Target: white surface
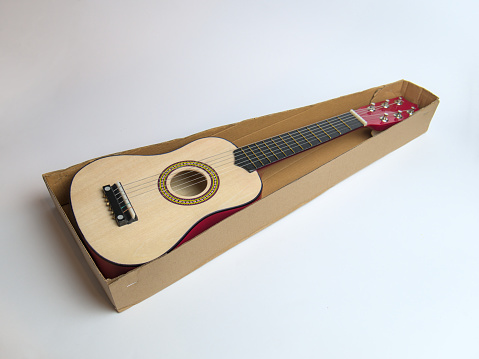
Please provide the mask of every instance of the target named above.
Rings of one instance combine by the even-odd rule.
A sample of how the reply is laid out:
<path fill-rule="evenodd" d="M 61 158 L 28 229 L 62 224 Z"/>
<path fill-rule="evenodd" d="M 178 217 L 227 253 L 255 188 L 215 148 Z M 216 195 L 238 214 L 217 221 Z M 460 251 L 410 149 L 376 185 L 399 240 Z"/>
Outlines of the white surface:
<path fill-rule="evenodd" d="M 391 2 L 365 1 L 237 1 L 46 1 L 3 0 L 0 4 L 0 91 L 1 229 L 0 352 L 2 358 L 160 358 L 477 358 L 479 354 L 479 265 L 478 222 L 479 129 L 475 107 L 479 97 L 477 1 L 413 1 Z M 442 100 L 428 133 L 351 177 L 323 195 L 158 294 L 120 315 L 113 311 L 52 204 L 40 174 L 59 169 L 93 157 L 185 136 L 211 127 L 318 102 L 403 78 L 408 79 L 436 93 Z"/>

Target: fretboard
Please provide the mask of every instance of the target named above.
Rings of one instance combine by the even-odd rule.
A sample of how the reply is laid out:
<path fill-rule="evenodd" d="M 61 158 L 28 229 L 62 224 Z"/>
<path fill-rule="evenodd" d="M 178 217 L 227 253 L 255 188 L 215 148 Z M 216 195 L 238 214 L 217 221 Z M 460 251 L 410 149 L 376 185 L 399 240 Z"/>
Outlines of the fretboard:
<path fill-rule="evenodd" d="M 328 119 L 266 139 L 239 148 L 234 151 L 235 161 L 235 165 L 239 166 L 251 172 L 275 162 L 317 146 L 352 131 L 365 126 L 349 112 Z"/>

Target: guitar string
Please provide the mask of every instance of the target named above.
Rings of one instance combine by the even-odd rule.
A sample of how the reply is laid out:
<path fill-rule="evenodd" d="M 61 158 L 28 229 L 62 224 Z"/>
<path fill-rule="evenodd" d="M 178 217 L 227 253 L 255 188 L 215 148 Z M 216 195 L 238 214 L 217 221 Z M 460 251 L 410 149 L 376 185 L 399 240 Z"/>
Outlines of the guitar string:
<path fill-rule="evenodd" d="M 207 182 L 207 180 L 202 175 L 198 173 L 198 175 L 202 178 L 196 178 L 195 180 L 191 180 L 186 182 L 182 182 L 181 184 L 177 186 L 173 186 L 172 189 L 179 191 L 184 189 L 198 184 L 198 183 Z M 146 187 L 140 188 L 144 191 L 129 197 L 132 198 L 137 197 L 146 193 L 157 190 L 156 180 L 154 188 L 149 189 L 149 188 L 151 184 L 147 184 Z M 224 176 L 225 174 L 234 170 L 236 166 L 232 166 L 229 170 L 223 171 L 218 170 L 218 174 Z M 190 183 L 190 182 L 194 182 L 190 184 L 185 186 L 185 184 Z M 180 189 L 177 188 L 181 186 L 184 186 Z M 125 206 L 121 207 L 124 208 L 128 208 Z M 266 155 L 265 158 L 269 160 Z M 272 163 L 277 161 L 273 161 L 269 163 Z M 316 146 L 311 146 L 314 147 Z"/>
<path fill-rule="evenodd" d="M 340 124 L 336 118 L 339 118 L 339 116 L 348 115 L 350 115 L 350 111 L 324 120 L 322 120 L 317 123 L 324 121 L 333 119 L 336 123 Z M 354 111 L 358 114 L 364 114 L 372 112 L 368 110 L 368 107 L 364 107 L 356 110 Z M 204 161 L 209 158 L 212 157 L 217 157 L 220 155 L 229 153 L 229 151 L 227 151 L 222 153 L 213 155 L 199 160 L 200 161 Z M 143 180 L 143 178 L 138 180 L 130 182 L 131 183 L 124 184 L 124 187 L 128 186 L 136 182 Z M 396 106 L 395 102 L 394 101 L 391 105 L 392 106 Z M 294 132 L 300 129 L 295 129 L 291 131 L 290 132 Z M 283 135 L 289 134 L 289 132 L 280 134 L 281 135 L 285 134 Z M 383 106 L 379 105 L 376 105 L 377 108 Z M 158 175 L 156 174 L 153 175 L 148 177 L 152 177 Z M 307 127 L 311 125 L 308 125 L 304 127 Z M 245 147 L 249 145 L 244 146 Z M 315 124 L 310 124 L 313 125 Z"/>
<path fill-rule="evenodd" d="M 207 163 L 206 162 L 207 159 L 213 157 L 217 157 L 214 161 L 219 160 L 226 157 L 229 157 L 231 150 L 230 150 L 217 154 L 216 154 L 196 161 L 203 162 Z M 160 174 L 158 173 L 151 176 L 146 177 L 123 185 L 124 189 L 125 188 L 127 187 L 132 188 L 131 186 L 132 184 L 143 180 L 152 177 L 158 176 Z M 298 129 L 300 129 L 301 129 L 305 127 L 313 126 L 322 122 L 323 121 L 327 121 L 323 120 L 316 123 L 311 124 Z M 341 121 L 335 118 L 333 124 L 341 124 Z M 304 141 L 300 134 L 299 136 L 295 133 L 296 138 L 301 140 Z M 348 120 L 352 118 L 350 113 L 345 113 L 345 114 L 338 115 L 341 116 L 345 115 L 350 116 Z M 272 137 L 283 136 L 281 135 L 286 135 L 289 133 L 287 132 Z M 253 143 L 246 145 L 238 148 L 241 148 L 253 145 L 255 143 Z M 292 132 L 299 130 L 297 129 L 293 129 L 295 130 L 289 131 Z M 209 164 L 213 164 L 215 162 L 209 162 Z M 333 118 L 329 118 L 329 119 L 326 120 L 331 120 Z M 287 146 L 283 148 L 288 148 Z M 267 140 L 270 138 L 266 139 Z"/>
<path fill-rule="evenodd" d="M 270 150 L 271 153 L 279 160 L 278 156 L 282 152 L 284 155 L 284 151 L 288 151 L 291 146 L 296 146 L 291 140 L 295 141 L 299 145 L 311 145 L 309 148 L 312 147 L 311 142 L 315 142 L 314 134 L 307 134 L 307 137 L 301 138 L 299 136 L 303 137 L 299 131 L 299 135 L 300 136 L 296 135 L 296 139 L 290 134 L 291 139 L 285 138 L 286 142 L 280 146 L 276 144 L 278 148 L 277 148 L 275 152 Z M 174 187 L 175 190 L 181 190 L 183 186 L 185 188 L 205 181 L 204 177 L 201 173 L 194 171 L 193 175 L 192 173 L 186 171 L 182 174 L 179 174 L 177 178 L 180 182 L 177 186 Z M 152 177 L 156 178 L 147 182 L 143 182 L 136 185 L 128 188 L 128 192 L 129 194 L 143 190 L 148 188 L 152 184 L 157 182 L 157 174 L 153 175 L 146 178 L 147 179 Z M 213 162 L 207 164 L 213 166 L 217 169 L 225 165 L 230 165 L 231 155 L 233 151 L 229 150 L 227 156 L 222 159 L 214 159 Z M 261 163 L 263 159 L 269 163 L 275 162 L 269 159 L 266 155 L 257 153 L 256 156 Z M 250 163 L 254 165 L 249 159 L 245 158 L 245 160 L 235 164 L 238 165 L 242 165 L 246 163 Z M 351 117 L 345 118 L 343 119 L 351 124 L 350 120 L 355 120 Z M 114 191 L 118 194 L 115 194 L 116 198 L 120 198 L 122 194 L 118 191 Z M 323 138 L 317 145 L 327 139 L 323 134 L 321 137 Z M 251 149 L 248 149 L 252 152 L 252 156 L 254 154 Z M 338 125 L 337 120 L 334 124 Z M 188 174 L 188 176 L 184 176 L 183 174 Z M 190 186 L 187 184 L 193 182 Z M 227 163 L 219 164 L 223 162 Z M 185 178 L 181 178 L 182 175 Z M 340 134 L 342 133 L 338 131 Z M 136 196 L 137 194 L 133 195 Z"/>
<path fill-rule="evenodd" d="M 316 142 L 319 138 L 308 131 L 303 134 L 297 130 L 294 130 L 287 134 L 291 138 L 281 138 L 281 140 L 286 142 L 282 143 L 278 141 L 281 145 L 275 144 L 277 148 L 276 152 L 268 148 L 266 144 L 262 146 L 266 152 L 271 152 L 274 157 L 278 158 L 277 154 L 281 154 L 282 150 L 289 151 L 288 146 L 296 146 L 295 143 L 299 145 L 311 145 L 311 142 Z M 267 140 L 257 142 L 246 146 L 240 147 L 242 148 L 249 149 L 254 156 L 259 156 L 260 161 L 266 159 L 269 163 L 274 161 L 269 160 L 268 156 L 264 154 L 262 149 L 257 145 L 270 139 L 265 139 Z M 228 151 L 226 155 L 215 159 L 207 164 L 211 166 L 221 166 L 220 163 L 227 161 L 231 158 L 231 151 Z M 235 164 L 240 166 L 252 161 L 246 158 L 241 162 L 237 162 Z M 262 153 L 254 153 L 250 146 L 254 148 L 255 145 Z M 129 190 L 137 187 L 141 187 L 145 183 L 141 183 L 133 186 L 129 186 Z M 320 143 L 325 141 L 326 137 L 324 135 L 318 135 L 323 138 L 323 140 L 319 139 Z M 156 173 L 155 175 L 144 178 L 146 179 L 159 176 Z M 352 118 L 345 119 L 345 121 L 350 121 Z M 338 126 L 340 123 L 333 123 Z M 294 142 L 290 142 L 292 138 Z M 298 132 L 297 135 L 294 131 Z M 177 175 L 181 177 L 181 174 Z"/>
<path fill-rule="evenodd" d="M 173 189 L 178 191 L 191 186 L 207 181 L 204 176 L 204 175 L 196 171 L 194 174 L 184 178 L 178 186 L 172 186 L 172 190 Z M 138 194 L 131 196 L 133 198 L 155 189 L 158 187 L 156 185 L 157 181 L 156 179 L 152 182 L 142 184 L 142 187 L 132 191 L 129 191 L 130 194 L 137 191 L 142 190 L 147 190 L 146 192 L 142 192 Z M 267 165 L 280 160 L 275 154 L 274 151 L 269 151 L 278 159 L 272 162 L 267 155 L 258 153 L 256 157 L 261 163 L 261 160 L 266 160 L 270 163 L 264 164 Z M 306 150 L 326 142 L 321 142 L 315 145 L 311 145 L 310 141 L 309 142 L 305 135 L 305 140 L 301 139 L 301 143 L 295 142 L 299 145 L 301 144 L 306 145 L 306 143 L 312 146 L 303 150 Z M 218 169 L 226 165 L 234 165 L 233 168 L 237 167 L 237 164 L 229 162 L 222 165 L 218 165 L 214 168 L 218 170 Z M 308 134 L 310 140 L 314 142 L 317 137 L 312 134 Z M 150 190 L 147 189 L 151 184 L 155 183 L 155 188 Z M 293 154 L 281 158 L 281 160 L 292 155 L 304 151 L 302 150 Z M 246 159 L 243 163 L 250 163 L 254 165 L 250 160 Z M 279 150 L 285 149 L 284 150 L 288 151 L 288 148 L 284 146 Z M 358 120 L 354 117 L 353 117 L 345 120 Z M 351 128 L 347 133 L 352 132 Z M 344 134 L 338 131 L 340 135 Z M 296 146 L 292 143 L 289 143 L 293 146 Z M 276 152 L 277 155 L 281 152 Z M 221 173 L 224 175 L 226 172 Z M 189 183 L 191 184 L 184 186 Z M 312 135 L 315 137 L 310 137 Z M 188 181 L 186 180 L 191 179 Z"/>
<path fill-rule="evenodd" d="M 137 180 L 123 185 L 126 190 L 126 187 L 129 187 L 130 189 L 135 187 L 144 185 L 144 183 L 142 183 L 132 186 L 131 185 L 135 183 L 140 182 L 147 179 L 153 177 L 155 177 L 159 174 L 155 174 L 150 176 Z M 302 128 L 299 129 L 290 131 L 290 132 L 287 133 L 284 133 L 284 135 L 288 135 L 292 137 L 294 141 L 295 140 L 298 139 L 304 142 L 302 137 L 304 136 L 298 131 Z M 209 158 L 213 157 L 214 158 L 216 157 L 217 160 L 220 160 L 229 157 L 230 151 L 227 151 L 222 153 L 213 155 L 200 160 L 200 161 L 204 161 Z M 367 108 L 363 108 L 356 110 L 357 114 L 359 112 L 364 113 L 361 111 L 361 110 L 365 111 L 364 114 L 365 113 L 370 112 Z M 335 123 L 333 124 L 341 124 L 335 117 L 334 120 L 331 120 Z M 345 114 L 349 117 L 350 113 L 346 113 L 344 114 L 338 115 L 338 117 L 341 122 L 341 120 L 339 116 L 344 116 Z M 245 145 L 244 147 L 248 147 L 255 144 Z M 299 133 L 299 136 L 293 132 L 296 131 Z M 295 137 L 296 135 L 296 139 L 292 136 L 291 135 L 291 131 Z M 283 135 L 283 134 L 278 135 L 280 136 Z M 263 141 L 259 141 L 257 142 L 261 142 Z M 313 124 L 312 124 L 313 126 L 315 125 Z M 306 126 L 307 127 L 311 125 Z M 265 142 L 267 140 L 266 138 Z M 322 120 L 325 121 L 327 120 Z"/>
<path fill-rule="evenodd" d="M 321 144 L 323 141 L 312 133 L 305 132 L 305 135 L 298 131 L 308 127 L 312 125 L 308 125 L 301 128 L 290 131 L 280 135 L 288 135 L 293 139 L 295 143 L 302 147 L 301 145 L 308 145 L 311 146 L 303 150 L 306 150 L 315 147 Z M 206 181 L 204 175 L 196 171 L 195 173 L 186 177 L 181 180 L 179 185 L 171 187 L 174 190 L 179 191 L 191 186 L 201 183 Z M 269 157 L 263 153 L 261 154 L 253 152 L 248 146 L 255 145 L 262 153 L 263 151 L 258 147 L 257 143 L 263 141 L 258 141 L 258 142 L 248 145 L 242 147 L 247 147 L 253 155 L 262 163 L 261 159 L 262 160 L 268 161 L 267 165 L 280 160 L 276 155 L 281 153 L 277 151 L 275 152 L 268 148 L 269 152 L 271 152 L 278 160 L 271 161 Z M 319 123 L 324 121 L 327 122 L 323 125 L 329 124 L 344 125 L 346 121 L 357 120 L 351 113 L 345 113 L 338 116 L 348 116 L 348 118 L 345 117 L 342 119 L 338 117 L 339 120 L 329 121 L 332 118 L 325 120 L 319 122 Z M 222 165 L 217 164 L 228 160 L 231 156 L 226 156 L 228 157 L 218 162 L 219 159 L 217 159 L 215 164 L 217 169 L 226 165 L 232 165 L 236 166 L 242 164 L 250 162 L 254 167 L 255 166 L 253 161 L 247 159 L 242 163 L 238 163 L 236 164 L 229 162 Z M 295 152 L 291 149 L 289 145 L 296 146 L 292 141 L 289 144 L 280 137 L 285 143 L 282 148 L 276 144 L 280 151 L 284 150 L 288 151 L 288 147 L 293 153 L 291 154 L 280 159 L 282 159 L 303 151 Z M 141 187 L 128 193 L 132 193 L 144 189 L 153 183 L 143 183 L 137 186 Z M 366 108 L 362 108 L 355 111 L 359 114 L 372 113 Z M 141 195 L 147 192 L 141 192 L 130 197 L 132 198 Z M 312 145 L 310 141 L 315 142 L 320 139 L 320 144 Z M 341 136 L 343 133 L 342 133 L 332 126 Z M 158 176 L 156 174 L 146 178 L 154 177 Z M 352 131 L 350 128 L 350 131 L 344 132 L 344 133 L 348 133 Z M 295 139 L 290 132 L 297 137 Z M 390 105 L 393 106 L 397 104 L 393 103 Z M 294 131 L 299 132 L 295 135 Z M 157 180 L 152 181 L 156 184 Z M 381 105 L 377 105 L 376 107 L 381 107 Z M 231 150 L 226 153 L 230 154 Z M 207 164 L 211 165 L 214 163 L 209 163 Z M 189 183 L 192 183 L 186 186 L 184 186 Z M 209 156 L 212 157 L 218 157 L 216 156 Z M 266 150 L 266 146 L 264 149 Z"/>
<path fill-rule="evenodd" d="M 180 184 L 171 188 L 174 190 L 178 190 L 178 191 L 183 189 L 206 181 L 205 177 L 200 173 L 196 172 L 191 175 L 189 173 L 189 176 L 182 179 Z M 306 145 L 307 142 L 310 146 L 308 149 L 312 147 L 314 147 L 322 143 L 321 139 L 317 138 L 313 133 L 311 133 L 315 138 L 311 137 L 310 133 L 305 132 L 305 133 L 307 135 L 300 134 L 299 129 L 297 130 L 289 131 L 292 132 L 297 131 L 298 133 L 301 137 L 297 136 L 296 138 L 302 143 L 297 142 L 291 134 L 292 133 L 284 133 L 290 136 L 301 148 L 301 144 Z M 278 159 L 274 161 L 271 161 L 269 157 L 263 153 L 261 154 L 257 154 L 252 151 L 249 147 L 249 145 L 247 145 L 248 148 L 253 155 L 262 163 L 261 159 L 270 162 L 265 165 L 268 165 L 280 159 L 275 155 L 280 153 L 278 152 L 275 153 L 268 148 L 269 152 L 270 152 Z M 141 187 L 137 189 L 129 192 L 130 194 L 139 190 L 145 189 L 152 183 L 143 183 L 139 185 L 137 185 Z M 311 144 L 310 140 L 314 142 L 316 137 L 316 139 L 320 140 L 320 143 L 313 145 Z M 250 162 L 254 167 L 254 163 L 248 159 L 247 159 L 243 162 Z M 281 149 L 278 145 L 277 147 L 282 151 L 283 149 L 287 150 L 287 148 L 283 146 Z M 366 109 L 361 109 L 364 111 L 358 111 L 361 112 L 372 112 Z M 344 118 L 344 120 L 348 121 L 352 119 L 349 115 L 349 118 Z M 255 142 L 254 144 L 261 152 L 263 152 Z M 223 162 L 227 160 L 229 158 L 227 158 L 219 162 Z M 224 166 L 222 165 L 218 165 L 220 166 L 215 166 L 218 168 Z M 337 124 L 339 123 L 336 119 L 335 123 Z M 187 184 L 190 183 L 192 184 L 185 186 L 185 184 Z M 284 143 L 289 147 L 290 147 L 286 142 Z M 157 183 L 156 179 L 154 180 L 155 184 Z M 291 141 L 290 144 L 294 146 L 294 145 Z M 139 195 L 143 193 L 141 193 L 133 196 L 135 196 Z M 339 134 L 343 134 L 339 131 L 338 130 Z M 326 121 L 330 123 L 331 125 L 331 121 Z M 227 163 L 223 165 L 230 164 L 231 163 Z M 178 187 L 183 186 L 182 189 Z M 309 140 L 305 137 L 308 136 Z M 181 177 L 182 173 L 178 176 Z M 336 127 L 335 130 L 337 131 Z M 185 173 L 187 173 L 186 170 Z M 282 138 L 281 139 L 284 141 Z M 263 141 L 258 141 L 261 142 Z M 266 152 L 266 147 L 265 150 Z M 237 165 L 239 164 L 234 164 Z"/>
<path fill-rule="evenodd" d="M 172 187 L 173 190 L 179 191 L 203 182 L 207 181 L 203 174 L 196 172 L 195 175 L 191 175 L 189 181 L 184 182 L 184 180 L 189 178 L 187 177 L 183 179 L 181 183 L 175 187 Z M 158 183 L 156 179 L 149 183 L 144 184 L 144 187 L 128 192 L 131 193 L 141 190 L 147 190 L 129 197 L 133 198 L 156 189 L 157 189 L 156 183 Z M 223 175 L 233 170 L 238 166 L 233 163 L 229 162 L 215 167 L 219 174 Z M 268 164 L 281 160 L 278 158 L 276 161 L 271 161 L 269 159 L 266 155 L 259 155 L 258 153 L 259 158 L 257 159 L 261 159 L 270 161 Z M 232 169 L 220 173 L 219 168 L 226 166 L 227 165 L 232 166 Z M 149 186 L 154 183 L 156 187 L 152 189 L 148 189 Z M 315 141 L 315 136 L 313 138 L 311 134 L 309 138 L 311 141 Z M 308 143 L 303 139 L 304 140 L 300 143 L 304 145 Z M 321 144 L 321 142 L 315 146 L 310 147 L 305 149 L 306 150 L 310 148 L 315 147 Z M 288 147 L 284 146 L 281 148 L 288 151 Z M 248 159 L 245 163 L 252 163 Z M 184 185 L 188 183 L 192 183 L 185 186 Z M 283 159 L 290 156 L 280 158 Z M 356 117 L 347 120 L 352 120 Z M 346 133 L 352 132 L 351 130 Z M 273 154 L 275 153 L 271 151 Z M 296 152 L 298 153 L 302 151 Z M 280 152 L 276 152 L 278 154 Z M 296 153 L 290 154 L 292 155 Z M 180 188 L 178 187 L 183 186 Z"/>
<path fill-rule="evenodd" d="M 294 138 L 294 140 L 298 139 L 302 141 L 302 144 L 306 144 L 303 139 L 303 135 L 298 131 L 303 128 L 296 129 L 289 132 L 283 133 L 277 136 L 288 135 Z M 200 160 L 198 161 L 205 162 L 209 158 L 213 157 L 217 157 L 216 160 L 220 160 L 224 161 L 224 158 L 228 158 L 231 151 L 225 151 L 225 152 L 218 154 L 213 155 Z M 123 185 L 124 188 L 129 187 L 130 189 L 139 186 L 144 184 L 139 184 L 134 186 L 130 186 L 133 184 L 144 180 L 149 178 L 158 176 L 160 174 L 155 174 Z M 361 114 L 371 113 L 367 108 L 362 108 L 357 110 L 356 109 L 356 113 Z M 342 125 L 341 119 L 329 118 L 328 120 L 332 120 L 333 124 L 337 124 Z M 352 114 L 348 113 L 345 113 L 337 116 L 337 117 L 342 116 L 349 116 L 350 119 Z M 256 143 L 253 143 L 242 147 L 248 147 L 253 145 Z M 313 126 L 318 123 L 313 123 L 313 124 L 305 126 L 306 127 Z M 294 133 L 295 130 L 300 135 Z M 318 122 L 319 123 L 326 120 L 323 120 Z M 292 131 L 294 136 L 291 136 Z M 276 135 L 272 137 L 277 137 Z M 261 140 L 257 142 L 262 142 Z M 287 148 L 286 146 L 282 148 Z M 293 137 L 296 136 L 296 138 Z M 213 164 L 213 162 L 210 163 Z M 308 132 L 307 132 L 310 137 Z"/>
<path fill-rule="evenodd" d="M 196 172 L 195 174 L 189 176 L 184 178 L 179 185 L 175 186 L 171 186 L 173 190 L 181 190 L 188 187 L 195 185 L 202 182 L 206 182 L 207 181 L 201 173 Z M 304 140 L 301 138 L 298 139 L 302 142 L 300 143 L 297 142 L 299 141 L 295 141 L 298 145 L 302 145 L 300 144 L 306 145 L 307 142 L 310 146 L 310 147 L 303 150 L 306 150 L 319 145 L 324 142 L 317 138 L 313 133 L 309 134 L 305 132 L 305 135 L 299 133 L 302 137 L 304 136 Z M 250 148 L 250 150 L 254 156 L 255 155 L 258 160 L 262 163 L 261 160 L 265 160 L 270 162 L 264 165 L 268 165 L 297 153 L 304 151 L 302 150 L 300 151 L 287 156 L 280 159 L 275 155 L 280 153 L 279 152 L 275 152 L 268 148 L 269 152 L 271 152 L 277 159 L 273 161 L 271 161 L 269 157 L 265 154 L 264 153 L 260 154 L 255 154 Z M 311 144 L 310 140 L 314 142 L 316 140 L 320 140 L 320 143 L 313 145 Z M 254 163 L 253 162 L 247 159 L 243 162 L 248 163 L 251 163 L 254 167 Z M 283 146 L 281 149 L 278 145 L 277 147 L 281 150 L 283 149 L 287 150 L 287 148 Z M 347 121 L 356 119 L 354 118 L 349 118 L 344 120 L 346 120 Z M 223 165 L 218 165 L 217 164 L 216 169 L 223 166 L 227 164 Z M 193 182 L 192 184 L 185 186 L 183 185 L 190 183 Z M 134 192 L 140 190 L 140 189 L 135 190 L 131 192 Z M 148 183 L 144 185 L 148 186 L 150 184 Z M 351 128 L 348 132 L 348 133 L 352 131 Z M 190 179 L 190 180 L 185 182 L 186 179 Z M 337 131 L 341 134 L 344 134 L 339 131 Z M 309 138 L 309 140 L 306 137 L 307 135 Z M 311 137 L 312 134 L 315 137 Z M 226 163 L 230 165 L 232 164 L 230 163 Z M 140 188 L 144 190 L 146 188 Z M 292 134 L 288 133 L 286 133 L 290 135 Z M 294 146 L 295 145 L 291 143 L 291 145 L 293 145 Z M 180 186 L 184 186 L 182 187 L 180 189 Z M 259 150 L 263 152 L 261 149 Z M 224 162 L 226 159 L 222 161 Z M 296 130 L 291 131 L 292 132 Z M 261 142 L 263 141 L 258 141 Z M 286 142 L 285 143 L 287 146 Z M 235 166 L 237 165 L 236 163 Z M 156 179 L 155 182 L 156 184 Z"/>
<path fill-rule="evenodd" d="M 298 134 L 293 133 L 294 137 L 289 132 L 290 139 L 286 138 L 282 139 L 285 143 L 277 142 L 282 145 L 280 146 L 276 143 L 277 150 L 275 152 L 268 148 L 268 152 L 271 152 L 277 160 L 281 159 L 276 155 L 279 155 L 285 151 L 290 152 L 290 146 L 302 145 L 308 145 L 308 149 L 315 146 L 311 145 L 311 142 L 315 142 L 319 139 L 320 143 L 316 144 L 317 146 L 323 142 L 327 142 L 327 137 L 326 133 L 317 135 L 323 138 L 322 140 L 316 136 L 312 133 L 305 132 L 303 136 L 299 131 Z M 231 150 L 227 152 L 227 156 L 224 156 L 207 163 L 208 165 L 213 166 L 217 168 L 230 163 L 231 155 L 232 151 Z M 128 188 L 130 194 L 132 193 L 142 189 L 140 188 L 151 183 L 148 182 L 144 183 L 137 184 Z M 256 153 L 256 157 L 260 160 L 266 160 L 270 163 L 275 162 L 270 160 L 266 154 L 262 153 Z M 200 173 L 196 172 L 194 174 L 190 174 L 181 180 L 183 182 L 190 177 L 203 177 Z M 251 163 L 254 165 L 249 159 L 245 158 L 243 162 L 238 162 L 234 165 L 240 166 L 244 164 Z M 351 115 L 351 116 L 347 118 L 342 119 L 352 125 L 351 121 L 357 120 L 356 118 Z M 329 122 L 337 125 L 337 126 L 345 124 L 340 121 L 333 122 L 331 121 Z M 145 180 L 152 177 L 156 177 L 154 181 L 156 184 L 158 174 L 156 174 L 145 178 Z M 256 144 L 251 144 L 243 147 L 246 147 L 255 155 L 249 147 Z M 266 144 L 263 150 L 267 151 L 266 148 Z M 221 165 L 220 163 L 225 162 L 225 161 L 229 161 Z M 347 133 L 345 132 L 342 133 L 338 131 L 339 134 Z M 178 179 L 180 178 L 181 174 L 179 174 Z M 138 188 L 133 190 L 132 188 Z M 125 184 L 123 187 L 126 188 Z M 291 139 L 294 141 L 292 143 Z M 261 140 L 257 142 L 262 142 Z M 351 129 L 348 131 L 347 132 L 351 131 Z M 297 130 L 293 130 L 292 132 Z M 292 155 L 296 153 L 292 153 Z"/>
<path fill-rule="evenodd" d="M 280 154 L 283 150 L 290 151 L 289 146 L 293 146 L 296 147 L 296 144 L 303 145 L 310 144 L 310 141 L 316 142 L 317 138 L 313 134 L 306 132 L 304 136 L 302 133 L 296 130 L 292 130 L 293 134 L 289 133 L 283 133 L 277 136 L 272 137 L 277 137 L 287 135 L 291 137 L 289 140 L 288 138 L 282 139 L 285 143 L 277 142 L 281 145 L 280 147 L 277 143 L 276 146 L 280 150 L 276 152 L 269 150 L 276 158 L 275 154 Z M 212 157 L 218 157 L 207 163 L 209 165 L 216 165 L 229 159 L 232 151 L 231 150 L 224 152 L 225 155 L 220 157 L 216 156 L 209 156 Z M 131 182 L 123 186 L 124 188 L 128 187 L 129 191 L 132 192 L 131 189 L 145 185 L 145 183 L 142 183 L 131 186 L 131 184 L 146 180 L 152 177 L 156 177 L 160 174 L 158 173 L 151 176 L 146 177 L 142 179 Z M 344 124 L 340 119 L 335 121 L 329 121 L 331 124 L 339 126 Z M 343 121 L 357 120 L 356 118 L 349 114 L 345 118 L 344 116 Z M 247 148 L 254 154 L 249 147 L 254 145 L 257 143 L 262 141 L 256 142 L 239 148 Z M 243 162 L 236 163 L 236 165 L 242 165 L 251 161 L 246 158 Z M 258 154 L 262 160 L 269 158 L 262 154 Z M 325 135 L 329 137 L 329 134 L 326 133 L 318 135 L 326 139 Z M 315 124 L 304 126 L 307 127 L 315 125 Z M 207 162 L 203 159 L 199 161 Z M 308 139 L 304 140 L 307 135 Z M 299 132 L 294 134 L 294 131 Z M 320 142 L 324 142 L 322 139 Z"/>
<path fill-rule="evenodd" d="M 222 171 L 218 170 L 219 167 L 223 167 L 225 166 L 221 166 L 214 168 L 216 169 L 219 176 L 223 176 L 227 173 L 234 171 L 237 166 L 232 163 L 230 163 L 231 166 L 227 168 L 223 168 Z M 145 191 L 129 197 L 132 198 L 137 197 L 152 191 L 158 190 L 158 188 L 156 185 L 156 180 L 154 188 L 149 189 L 147 188 L 143 188 Z M 202 179 L 191 184 L 183 187 L 181 189 L 177 189 L 173 186 L 172 189 L 176 189 L 176 191 L 178 191 L 182 190 L 191 186 L 197 185 L 199 183 L 207 181 L 201 174 L 202 178 Z M 149 186 L 153 185 L 150 182 Z M 313 146 L 309 148 L 316 147 L 317 146 Z M 353 130 L 349 131 L 352 132 Z M 288 157 L 283 157 L 286 158 Z"/>

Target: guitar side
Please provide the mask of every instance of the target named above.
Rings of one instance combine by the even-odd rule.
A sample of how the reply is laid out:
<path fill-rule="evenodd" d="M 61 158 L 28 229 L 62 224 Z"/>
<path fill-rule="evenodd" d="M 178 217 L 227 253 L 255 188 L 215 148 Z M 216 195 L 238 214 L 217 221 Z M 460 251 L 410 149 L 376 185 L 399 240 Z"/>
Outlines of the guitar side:
<path fill-rule="evenodd" d="M 84 239 L 95 253 L 110 262 L 126 266 L 135 266 L 155 259 L 173 248 L 203 219 L 215 213 L 246 205 L 254 200 L 260 195 L 262 187 L 261 180 L 257 172 L 247 172 L 243 168 L 235 166 L 233 152 L 237 147 L 229 141 L 219 138 L 210 137 L 194 141 L 170 153 L 150 156 L 119 155 L 102 158 L 87 165 L 76 174 L 71 185 L 71 203 L 74 215 Z M 119 226 L 112 217 L 103 197 L 103 186 L 118 182 L 122 184 L 138 220 L 127 225 Z"/>

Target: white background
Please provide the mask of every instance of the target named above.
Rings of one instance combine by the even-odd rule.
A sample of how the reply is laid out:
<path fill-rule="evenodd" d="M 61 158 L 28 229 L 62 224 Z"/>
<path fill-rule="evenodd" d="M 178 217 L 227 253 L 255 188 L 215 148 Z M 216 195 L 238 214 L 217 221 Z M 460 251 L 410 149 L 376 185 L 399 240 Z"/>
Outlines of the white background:
<path fill-rule="evenodd" d="M 183 1 L 1 0 L 0 5 L 0 137 L 1 184 L 0 229 L 1 236 L 0 353 L 1 358 L 421 358 L 479 358 L 479 241 L 478 228 L 479 127 L 475 107 L 479 96 L 478 1 Z M 411 80 L 442 98 L 428 133 L 366 168 L 308 204 L 234 248 L 163 291 L 120 315 L 115 313 L 56 212 L 40 175 L 98 156 L 181 137 L 219 125 L 314 103 L 401 79 Z"/>

